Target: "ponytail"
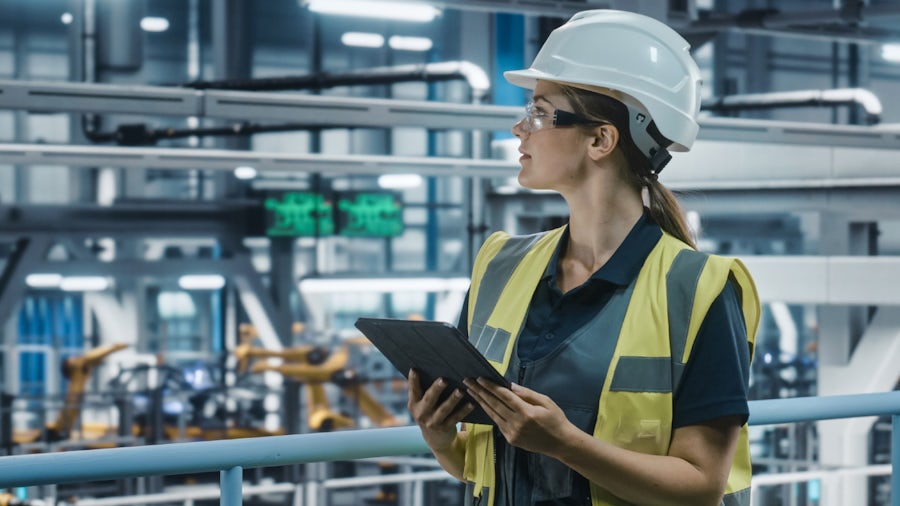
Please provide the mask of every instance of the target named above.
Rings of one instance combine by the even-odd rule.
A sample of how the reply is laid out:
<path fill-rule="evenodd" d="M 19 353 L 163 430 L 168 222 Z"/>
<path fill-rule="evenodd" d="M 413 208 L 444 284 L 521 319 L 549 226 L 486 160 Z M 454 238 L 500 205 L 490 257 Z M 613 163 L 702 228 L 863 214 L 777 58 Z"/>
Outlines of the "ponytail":
<path fill-rule="evenodd" d="M 649 195 L 649 208 L 652 219 L 667 233 L 687 244 L 692 248 L 696 250 L 696 245 L 687 223 L 682 207 L 674 194 L 654 177 L 648 179 L 646 185 Z"/>
<path fill-rule="evenodd" d="M 667 233 L 696 249 L 696 245 L 688 226 L 682 208 L 674 194 L 657 180 L 657 175 L 653 170 L 647 157 L 642 154 L 632 139 L 629 126 L 628 110 L 623 103 L 607 95 L 571 86 L 560 84 L 560 89 L 581 116 L 603 122 L 611 123 L 619 132 L 618 148 L 622 151 L 627 164 L 625 168 L 627 180 L 637 189 L 647 188 L 649 196 L 649 210 L 651 218 Z"/>

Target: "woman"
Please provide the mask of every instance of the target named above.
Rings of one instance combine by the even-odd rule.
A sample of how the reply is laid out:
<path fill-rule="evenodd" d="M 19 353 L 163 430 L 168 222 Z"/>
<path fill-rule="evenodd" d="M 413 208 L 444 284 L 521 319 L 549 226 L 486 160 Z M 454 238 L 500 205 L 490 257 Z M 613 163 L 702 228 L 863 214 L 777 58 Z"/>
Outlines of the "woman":
<path fill-rule="evenodd" d="M 495 232 L 483 245 L 476 260 L 461 326 L 483 354 L 514 384 L 510 390 L 477 378 L 466 381 L 467 394 L 487 412 L 496 425 L 458 424 L 473 406 L 458 390 L 443 403 L 436 401 L 445 386 L 439 380 L 423 391 L 414 370 L 410 375 L 409 410 L 439 462 L 447 471 L 468 484 L 467 497 L 472 503 L 490 505 L 749 505 L 750 468 L 746 427 L 748 414 L 746 392 L 759 305 L 752 279 L 739 261 L 696 252 L 677 201 L 657 179 L 672 150 L 688 150 L 696 136 L 700 78 L 685 41 L 662 23 L 634 13 L 601 10 L 581 12 L 552 33 L 529 69 L 504 74 L 511 83 L 534 90 L 524 118 L 512 128 L 520 143 L 520 182 L 524 187 L 559 191 L 570 208 L 569 224 L 556 230 L 524 237 Z"/>

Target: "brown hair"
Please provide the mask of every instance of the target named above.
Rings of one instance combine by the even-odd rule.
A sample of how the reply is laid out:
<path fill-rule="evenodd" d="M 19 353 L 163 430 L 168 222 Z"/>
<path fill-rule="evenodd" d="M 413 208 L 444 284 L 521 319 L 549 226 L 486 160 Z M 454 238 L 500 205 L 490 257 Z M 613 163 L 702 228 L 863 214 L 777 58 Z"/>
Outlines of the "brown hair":
<path fill-rule="evenodd" d="M 589 119 L 595 119 L 599 122 L 609 123 L 616 127 L 619 133 L 618 146 L 627 162 L 626 177 L 629 183 L 639 190 L 643 187 L 648 187 L 651 217 L 666 232 L 696 249 L 694 241 L 686 222 L 683 210 L 675 195 L 659 181 L 653 172 L 648 158 L 641 153 L 634 143 L 630 134 L 628 111 L 623 103 L 609 96 L 582 89 L 560 84 L 560 89 L 578 114 Z"/>

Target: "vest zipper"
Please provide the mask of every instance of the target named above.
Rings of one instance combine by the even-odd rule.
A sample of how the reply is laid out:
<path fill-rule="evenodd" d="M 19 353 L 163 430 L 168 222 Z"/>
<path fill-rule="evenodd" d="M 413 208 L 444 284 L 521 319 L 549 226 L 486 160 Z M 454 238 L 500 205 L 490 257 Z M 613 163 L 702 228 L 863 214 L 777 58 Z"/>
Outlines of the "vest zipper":
<path fill-rule="evenodd" d="M 509 498 L 513 504 L 518 499 L 517 478 L 517 473 L 519 461 L 521 459 L 528 458 L 522 454 L 522 450 L 515 448 L 510 445 L 512 456 L 512 460 L 511 464 L 512 468 L 511 484 Z M 516 382 L 520 385 L 522 385 L 526 370 L 526 364 L 520 362 Z"/>

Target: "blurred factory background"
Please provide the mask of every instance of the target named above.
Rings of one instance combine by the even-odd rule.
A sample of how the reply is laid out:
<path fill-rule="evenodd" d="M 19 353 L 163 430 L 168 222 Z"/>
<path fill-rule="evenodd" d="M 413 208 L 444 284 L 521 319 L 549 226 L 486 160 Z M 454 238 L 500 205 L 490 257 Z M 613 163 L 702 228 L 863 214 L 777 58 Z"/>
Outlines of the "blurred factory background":
<path fill-rule="evenodd" d="M 703 250 L 742 257 L 756 277 L 765 308 L 752 375 L 753 399 L 888 391 L 896 389 L 900 371 L 900 4 L 895 0 L 474 0 L 399 2 L 320 0 L 0 0 L 0 447 L 5 455 L 402 425 L 408 424 L 405 380 L 352 326 L 358 316 L 457 320 L 475 250 L 490 230 L 531 233 L 565 222 L 566 206 L 556 194 L 528 191 L 516 185 L 516 140 L 508 133 L 525 103 L 525 92 L 504 82 L 501 71 L 527 65 L 546 36 L 576 11 L 592 8 L 631 9 L 663 20 L 690 40 L 705 81 L 700 137 L 691 153 L 677 155 L 660 179 L 680 193 Z M 888 505 L 891 423 L 884 417 L 751 428 L 755 473 L 773 480 L 756 491 L 756 505 Z M 137 504 L 139 493 L 187 505 L 191 490 L 217 485 L 218 476 L 197 475 L 6 490 L 0 504 Z M 249 476 L 264 492 L 244 500 L 251 504 L 298 504 L 280 484 L 317 478 L 435 471 L 434 460 L 425 457 L 260 469 Z M 328 492 L 328 504 L 411 504 L 409 485 L 372 484 Z M 425 505 L 459 504 L 462 487 L 449 477 L 425 482 Z M 791 479 L 797 471 L 848 468 L 857 472 L 816 480 Z"/>

